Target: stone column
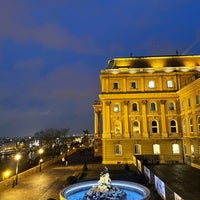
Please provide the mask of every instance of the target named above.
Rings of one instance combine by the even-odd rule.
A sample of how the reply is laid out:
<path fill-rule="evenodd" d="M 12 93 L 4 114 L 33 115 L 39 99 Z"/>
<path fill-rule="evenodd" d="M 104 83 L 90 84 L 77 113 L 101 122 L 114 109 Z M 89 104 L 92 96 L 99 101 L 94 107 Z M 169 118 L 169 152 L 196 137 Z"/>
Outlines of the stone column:
<path fill-rule="evenodd" d="M 100 111 L 98 111 L 94 110 L 94 131 L 96 137 L 97 135 L 97 138 L 100 134 Z"/>
<path fill-rule="evenodd" d="M 166 100 L 160 100 L 161 106 L 161 113 L 162 127 L 161 133 L 162 133 L 161 137 L 168 137 L 166 124 L 166 120 L 165 107 Z"/>
<path fill-rule="evenodd" d="M 130 137 L 129 130 L 129 126 L 128 111 L 128 107 L 129 101 L 124 101 L 124 137 L 129 138 Z"/>
<path fill-rule="evenodd" d="M 110 101 L 106 101 L 104 102 L 103 115 L 103 138 L 111 138 L 110 122 L 110 106 L 111 102 Z"/>
<path fill-rule="evenodd" d="M 143 128 L 142 137 L 147 138 L 149 137 L 148 132 L 147 116 L 147 110 L 146 106 L 147 104 L 147 100 L 142 100 L 142 112 L 143 124 Z"/>

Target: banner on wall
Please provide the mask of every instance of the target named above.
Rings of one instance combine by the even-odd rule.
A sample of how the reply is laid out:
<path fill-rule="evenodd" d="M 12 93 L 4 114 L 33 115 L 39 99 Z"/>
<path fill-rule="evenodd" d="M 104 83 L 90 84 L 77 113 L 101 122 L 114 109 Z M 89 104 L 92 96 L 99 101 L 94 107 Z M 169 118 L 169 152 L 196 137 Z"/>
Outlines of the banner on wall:
<path fill-rule="evenodd" d="M 165 200 L 166 198 L 165 190 L 165 186 L 164 182 L 160 180 L 157 176 L 154 175 L 155 181 L 155 187 L 160 196 Z"/>
<path fill-rule="evenodd" d="M 178 194 L 174 193 L 174 199 L 177 200 L 183 200 Z"/>
<path fill-rule="evenodd" d="M 146 178 L 147 178 L 149 183 L 151 182 L 150 170 L 145 166 L 144 167 L 144 174 Z"/>
<path fill-rule="evenodd" d="M 137 161 L 135 156 L 133 156 L 133 163 L 136 167 L 137 165 Z"/>
<path fill-rule="evenodd" d="M 137 160 L 138 165 L 138 169 L 142 174 L 142 165 L 140 160 Z"/>

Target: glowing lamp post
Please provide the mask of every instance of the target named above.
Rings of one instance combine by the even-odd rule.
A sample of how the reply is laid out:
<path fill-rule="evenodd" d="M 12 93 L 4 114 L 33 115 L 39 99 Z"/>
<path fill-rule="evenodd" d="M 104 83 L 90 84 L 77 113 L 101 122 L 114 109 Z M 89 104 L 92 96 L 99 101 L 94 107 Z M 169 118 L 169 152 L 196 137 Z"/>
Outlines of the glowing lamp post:
<path fill-rule="evenodd" d="M 21 155 L 20 154 L 16 154 L 15 156 L 16 164 L 16 176 L 15 183 L 17 186 L 18 182 L 18 174 L 19 162 L 20 158 L 21 160 Z"/>
<path fill-rule="evenodd" d="M 7 171 L 3 172 L 3 180 L 7 179 L 10 175 L 10 171 L 9 170 L 5 170 Z"/>
<path fill-rule="evenodd" d="M 38 150 L 38 152 L 40 156 L 39 162 L 39 167 L 41 173 L 42 169 L 41 165 L 43 161 L 42 157 L 41 156 L 43 154 L 44 150 L 42 148 Z"/>

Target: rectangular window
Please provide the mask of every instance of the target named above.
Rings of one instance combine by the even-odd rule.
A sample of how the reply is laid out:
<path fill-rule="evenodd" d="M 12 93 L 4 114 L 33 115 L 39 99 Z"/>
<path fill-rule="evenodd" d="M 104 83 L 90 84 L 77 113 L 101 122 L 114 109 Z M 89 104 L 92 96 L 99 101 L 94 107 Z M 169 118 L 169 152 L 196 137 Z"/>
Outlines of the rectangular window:
<path fill-rule="evenodd" d="M 136 88 L 136 82 L 131 82 L 131 88 L 134 89 Z"/>
<path fill-rule="evenodd" d="M 179 144 L 173 144 L 172 146 L 172 150 L 173 154 L 180 154 L 180 151 Z"/>
<path fill-rule="evenodd" d="M 119 89 L 119 85 L 118 82 L 114 82 L 113 85 L 113 89 Z"/>
<path fill-rule="evenodd" d="M 191 145 L 191 154 L 194 154 L 194 145 Z"/>
<path fill-rule="evenodd" d="M 173 81 L 171 80 L 167 80 L 167 86 L 168 88 L 172 88 L 173 86 Z"/>
<path fill-rule="evenodd" d="M 187 154 L 187 149 L 186 144 L 183 145 L 184 153 L 185 154 Z"/>
<path fill-rule="evenodd" d="M 199 95 L 196 95 L 195 101 L 197 106 L 198 104 L 199 106 Z"/>
<path fill-rule="evenodd" d="M 153 147 L 153 153 L 156 154 L 160 154 L 160 145 L 158 144 L 154 144 Z"/>
<path fill-rule="evenodd" d="M 169 110 L 173 111 L 174 109 L 175 111 L 175 107 L 173 102 L 169 102 Z"/>
<path fill-rule="evenodd" d="M 200 117 L 199 115 L 197 119 L 198 129 L 198 133 L 200 133 Z"/>
<path fill-rule="evenodd" d="M 148 82 L 148 87 L 151 88 L 155 88 L 155 82 L 156 81 L 152 80 Z"/>
<path fill-rule="evenodd" d="M 191 101 L 189 97 L 188 100 L 188 107 L 191 107 Z"/>
<path fill-rule="evenodd" d="M 141 145 L 139 144 L 135 144 L 134 147 L 134 154 L 141 154 Z"/>
<path fill-rule="evenodd" d="M 122 145 L 120 144 L 116 144 L 115 147 L 115 155 L 122 155 Z"/>
<path fill-rule="evenodd" d="M 119 104 L 114 104 L 114 108 L 113 111 L 115 112 L 119 112 L 120 111 L 120 107 Z"/>
<path fill-rule="evenodd" d="M 189 119 L 190 125 L 190 132 L 193 133 L 193 122 L 192 118 Z"/>

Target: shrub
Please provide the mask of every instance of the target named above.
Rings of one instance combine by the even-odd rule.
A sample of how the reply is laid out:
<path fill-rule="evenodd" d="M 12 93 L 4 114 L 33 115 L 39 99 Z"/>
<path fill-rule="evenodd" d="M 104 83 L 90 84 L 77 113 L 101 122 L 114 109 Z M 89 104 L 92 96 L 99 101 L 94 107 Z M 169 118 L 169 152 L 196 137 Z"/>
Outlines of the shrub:
<path fill-rule="evenodd" d="M 69 184 L 73 184 L 77 182 L 77 178 L 74 176 L 69 176 L 67 179 L 67 183 Z"/>
<path fill-rule="evenodd" d="M 125 170 L 128 171 L 130 170 L 129 165 L 127 163 L 125 166 Z"/>
<path fill-rule="evenodd" d="M 82 171 L 87 171 L 88 170 L 87 165 L 85 162 L 82 169 Z"/>

